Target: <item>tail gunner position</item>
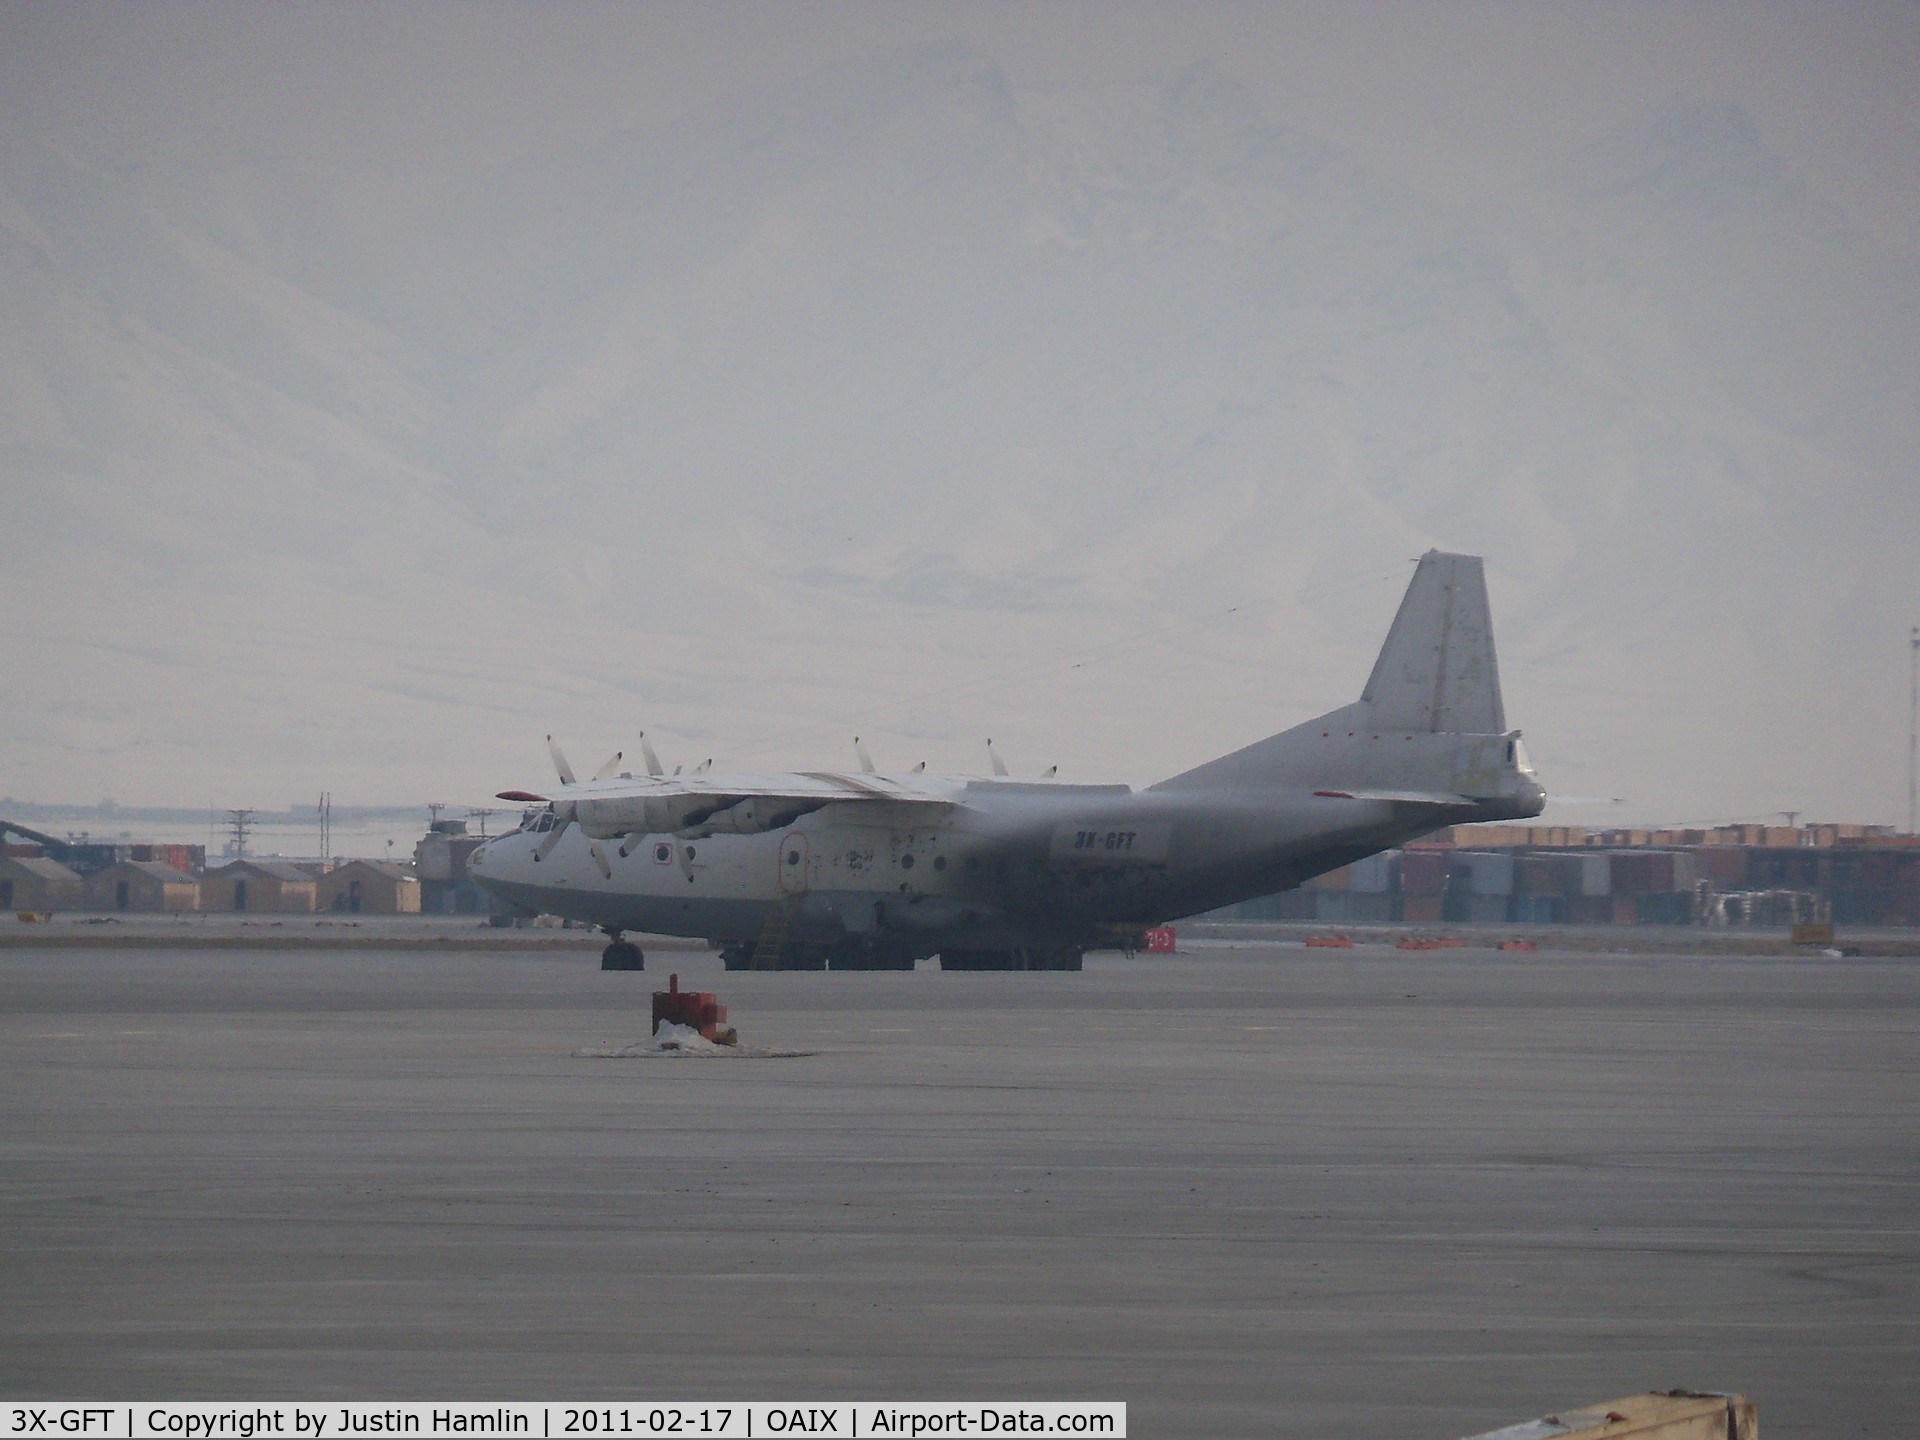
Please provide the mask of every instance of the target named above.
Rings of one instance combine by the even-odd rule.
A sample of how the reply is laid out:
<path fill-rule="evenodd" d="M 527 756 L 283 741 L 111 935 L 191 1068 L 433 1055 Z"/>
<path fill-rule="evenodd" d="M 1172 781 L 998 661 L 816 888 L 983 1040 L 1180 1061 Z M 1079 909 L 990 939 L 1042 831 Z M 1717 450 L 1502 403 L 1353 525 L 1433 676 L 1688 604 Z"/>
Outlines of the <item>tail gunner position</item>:
<path fill-rule="evenodd" d="M 641 952 L 620 937 L 628 931 L 706 938 L 722 946 L 728 967 L 905 969 L 936 953 L 946 969 L 1079 969 L 1084 950 L 1117 945 L 1146 927 L 1280 890 L 1446 825 L 1537 816 L 1546 801 L 1517 732 L 1506 728 L 1481 559 L 1432 551 L 1421 559 L 1359 700 L 1141 790 L 1121 785 L 876 773 L 862 751 L 860 772 L 667 775 L 642 738 L 647 775 L 616 774 L 619 756 L 581 783 L 554 748 L 560 787 L 543 794 L 503 791 L 502 798 L 542 805 L 519 830 L 486 843 L 468 861 L 473 877 L 507 906 L 587 921 L 609 931 L 608 966 L 638 969 Z"/>

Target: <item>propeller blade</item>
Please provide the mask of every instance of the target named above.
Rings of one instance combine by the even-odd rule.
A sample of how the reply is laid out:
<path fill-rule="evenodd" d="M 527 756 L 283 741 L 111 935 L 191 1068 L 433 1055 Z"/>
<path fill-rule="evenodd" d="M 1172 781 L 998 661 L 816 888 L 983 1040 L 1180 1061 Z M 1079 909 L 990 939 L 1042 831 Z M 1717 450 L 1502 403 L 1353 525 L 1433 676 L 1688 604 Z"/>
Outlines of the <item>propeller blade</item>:
<path fill-rule="evenodd" d="M 590 853 L 600 871 L 605 879 L 612 879 L 612 867 L 598 845 L 590 841 L 589 846 Z"/>
<path fill-rule="evenodd" d="M 876 768 L 869 752 L 857 735 L 854 739 L 854 747 L 857 760 L 863 773 L 876 773 Z"/>
<path fill-rule="evenodd" d="M 993 774 L 999 777 L 1006 777 L 1009 772 L 1004 762 L 996 751 L 990 738 L 986 743 Z"/>
<path fill-rule="evenodd" d="M 563 821 L 549 832 L 536 849 L 534 859 L 543 861 L 559 843 L 571 821 Z"/>
<path fill-rule="evenodd" d="M 524 803 L 548 803 L 549 797 L 522 790 L 511 790 L 504 792 L 499 792 L 496 797 L 505 800 L 516 801 Z"/>
<path fill-rule="evenodd" d="M 927 761 L 923 760 L 913 767 L 913 773 L 925 773 L 927 766 Z"/>
<path fill-rule="evenodd" d="M 713 760 L 710 756 L 702 762 L 694 771 L 695 774 L 707 774 L 711 772 Z"/>
<path fill-rule="evenodd" d="M 1049 779 L 1056 778 L 1059 766 L 1055 764 L 1042 773 L 1041 779 Z"/>
<path fill-rule="evenodd" d="M 623 758 L 623 752 L 616 751 L 592 777 L 595 781 L 608 779 L 615 774 Z"/>
<path fill-rule="evenodd" d="M 647 740 L 644 731 L 639 734 L 642 753 L 648 775 L 658 777 L 664 775 L 664 769 L 651 745 Z"/>
<path fill-rule="evenodd" d="M 563 753 L 551 735 L 547 735 L 547 742 L 559 779 L 563 785 L 570 786 L 576 783 L 575 776 Z"/>

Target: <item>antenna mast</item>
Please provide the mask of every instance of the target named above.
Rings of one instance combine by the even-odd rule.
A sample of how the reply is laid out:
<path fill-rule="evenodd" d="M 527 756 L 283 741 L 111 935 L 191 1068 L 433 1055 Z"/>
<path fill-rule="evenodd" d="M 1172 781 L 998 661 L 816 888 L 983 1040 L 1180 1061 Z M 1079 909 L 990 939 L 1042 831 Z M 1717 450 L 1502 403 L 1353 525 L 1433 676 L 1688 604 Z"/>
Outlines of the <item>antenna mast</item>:
<path fill-rule="evenodd" d="M 1920 763 L 1920 705 L 1920 625 L 1912 628 L 1910 639 L 1910 718 L 1909 741 L 1909 784 L 1907 832 L 1910 836 L 1920 832 Z"/>

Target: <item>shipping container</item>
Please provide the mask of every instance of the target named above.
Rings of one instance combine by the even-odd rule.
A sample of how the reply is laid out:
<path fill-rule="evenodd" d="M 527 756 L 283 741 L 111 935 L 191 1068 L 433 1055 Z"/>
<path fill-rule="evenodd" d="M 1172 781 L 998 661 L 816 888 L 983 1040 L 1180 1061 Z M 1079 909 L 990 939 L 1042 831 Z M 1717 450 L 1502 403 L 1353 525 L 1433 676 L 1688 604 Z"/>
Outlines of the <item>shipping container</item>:
<path fill-rule="evenodd" d="M 1571 897 L 1561 903 L 1561 915 L 1564 923 L 1579 925 L 1601 925 L 1613 923 L 1613 898 L 1609 895 Z"/>
<path fill-rule="evenodd" d="M 1581 868 L 1588 857 L 1562 854 L 1542 855 L 1518 856 L 1515 864 L 1513 894 L 1559 896 L 1577 892 Z"/>
<path fill-rule="evenodd" d="M 1354 893 L 1375 894 L 1387 894 L 1394 891 L 1398 865 L 1398 852 L 1386 851 L 1357 861 L 1350 868 L 1350 888 Z"/>
<path fill-rule="evenodd" d="M 1517 894 L 1510 898 L 1508 918 L 1515 923 L 1540 925 L 1560 923 L 1561 918 L 1561 908 L 1564 902 L 1557 896 L 1533 894 Z"/>
<path fill-rule="evenodd" d="M 1402 899 L 1402 920 L 1411 924 L 1433 924 L 1441 921 L 1441 902 L 1438 893 L 1430 894 L 1406 894 Z"/>
<path fill-rule="evenodd" d="M 1696 878 L 1707 880 L 1719 889 L 1726 890 L 1746 888 L 1748 876 L 1748 853 L 1745 848 L 1728 845 L 1713 845 L 1696 852 L 1693 857 Z"/>
<path fill-rule="evenodd" d="M 1452 856 L 1448 869 L 1450 890 L 1481 896 L 1505 896 L 1513 893 L 1515 861 L 1513 854 L 1482 851 L 1456 852 Z"/>
<path fill-rule="evenodd" d="M 1392 893 L 1363 893 L 1355 892 L 1347 896 L 1354 924 L 1396 924 L 1401 918 L 1402 897 Z"/>
<path fill-rule="evenodd" d="M 1409 848 L 1402 853 L 1400 868 L 1402 894 L 1409 896 L 1431 897 L 1437 899 L 1444 891 L 1447 875 L 1448 855 L 1446 851 L 1425 850 Z"/>
<path fill-rule="evenodd" d="M 1504 924 L 1508 917 L 1508 906 L 1510 897 L 1503 894 L 1471 894 L 1466 897 L 1464 918 L 1467 923 L 1477 925 Z"/>
<path fill-rule="evenodd" d="M 1578 857 L 1580 867 L 1579 894 L 1585 897 L 1609 897 L 1611 893 L 1611 857 L 1603 853 Z"/>

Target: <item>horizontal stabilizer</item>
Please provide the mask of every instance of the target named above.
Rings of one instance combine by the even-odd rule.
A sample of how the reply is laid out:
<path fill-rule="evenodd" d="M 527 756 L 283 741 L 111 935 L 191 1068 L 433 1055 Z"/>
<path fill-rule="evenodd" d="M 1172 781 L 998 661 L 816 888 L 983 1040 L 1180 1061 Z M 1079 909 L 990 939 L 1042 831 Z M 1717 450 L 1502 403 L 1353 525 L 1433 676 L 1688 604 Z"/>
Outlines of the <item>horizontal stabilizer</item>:
<path fill-rule="evenodd" d="M 1372 802 L 1387 802 L 1404 805 L 1421 805 L 1452 808 L 1473 803 L 1471 797 L 1453 792 L 1432 792 L 1397 790 L 1323 790 L 1313 791 L 1315 797 Z"/>

